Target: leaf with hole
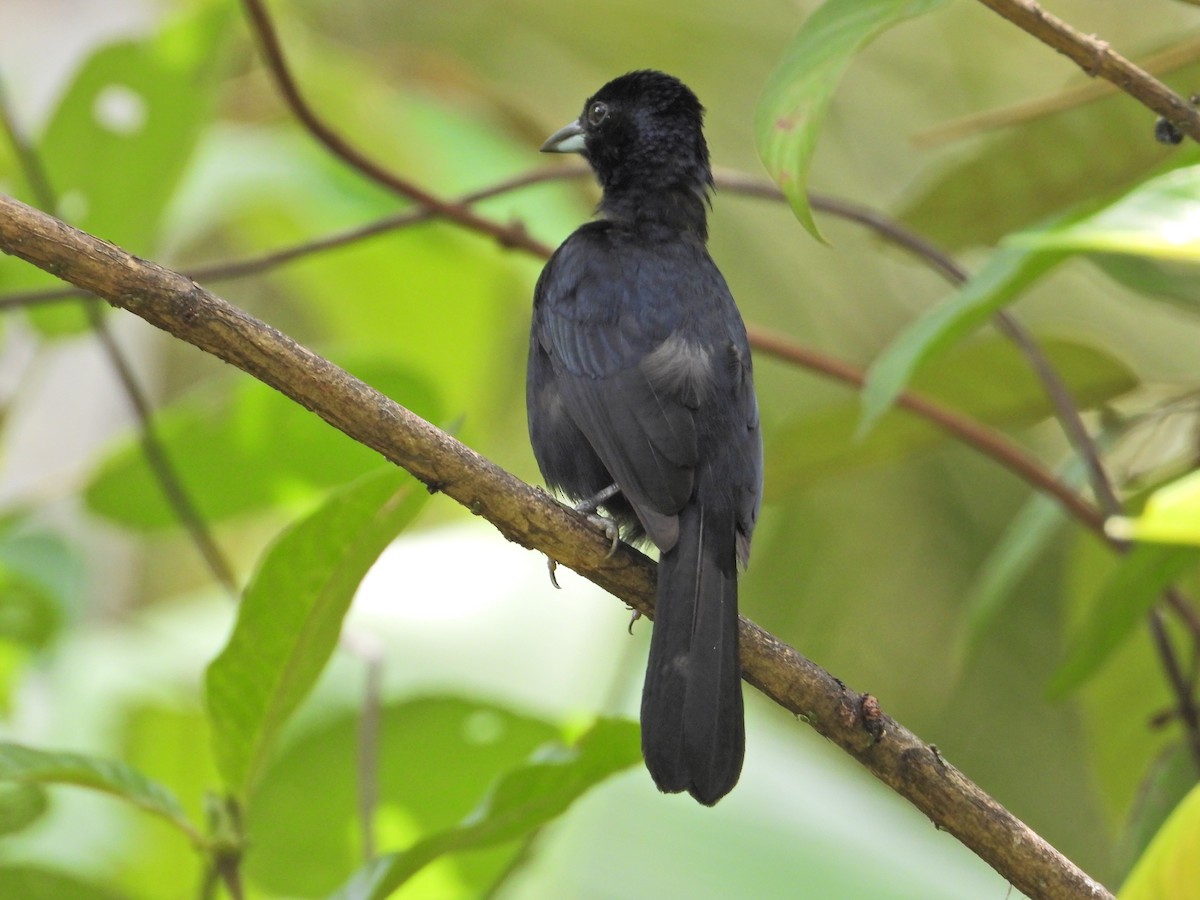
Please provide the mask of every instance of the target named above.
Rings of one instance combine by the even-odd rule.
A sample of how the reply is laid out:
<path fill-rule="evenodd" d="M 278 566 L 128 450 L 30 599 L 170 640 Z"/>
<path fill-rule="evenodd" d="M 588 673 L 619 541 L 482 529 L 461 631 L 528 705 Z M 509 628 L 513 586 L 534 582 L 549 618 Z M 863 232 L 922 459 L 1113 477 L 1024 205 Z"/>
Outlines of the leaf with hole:
<path fill-rule="evenodd" d="M 122 41 L 100 48 L 79 70 L 51 119 L 37 148 L 58 205 L 55 214 L 72 224 L 141 255 L 152 256 L 163 243 L 162 217 L 207 123 L 216 98 L 222 46 L 231 36 L 229 23 L 234 10 L 226 4 L 206 4 L 169 22 L 160 33 L 143 40 Z M 59 304 L 31 309 L 31 319 L 48 334 L 77 330 L 84 324 L 76 306 Z"/>

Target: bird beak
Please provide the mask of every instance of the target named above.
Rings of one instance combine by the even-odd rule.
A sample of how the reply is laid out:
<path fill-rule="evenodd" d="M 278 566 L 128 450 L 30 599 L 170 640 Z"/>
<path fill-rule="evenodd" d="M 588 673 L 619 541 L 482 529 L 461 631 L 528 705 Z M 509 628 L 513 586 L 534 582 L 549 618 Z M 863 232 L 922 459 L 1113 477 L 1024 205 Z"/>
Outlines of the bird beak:
<path fill-rule="evenodd" d="M 541 147 L 540 152 L 567 153 L 582 153 L 585 149 L 585 143 L 584 130 L 579 121 L 573 121 L 551 135 Z"/>

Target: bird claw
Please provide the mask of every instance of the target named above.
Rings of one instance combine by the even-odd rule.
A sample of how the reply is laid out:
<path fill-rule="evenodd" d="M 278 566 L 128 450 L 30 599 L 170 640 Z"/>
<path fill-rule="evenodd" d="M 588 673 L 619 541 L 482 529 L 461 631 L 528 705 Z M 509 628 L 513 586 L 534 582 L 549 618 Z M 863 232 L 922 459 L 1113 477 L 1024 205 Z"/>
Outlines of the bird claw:
<path fill-rule="evenodd" d="M 555 589 L 561 589 L 556 577 L 556 570 L 558 566 L 558 561 L 547 555 L 547 563 L 549 578 L 551 583 Z"/>
<path fill-rule="evenodd" d="M 585 515 L 590 524 L 597 528 L 604 536 L 610 540 L 610 546 L 604 560 L 610 560 L 615 554 L 620 542 L 619 530 L 615 522 L 603 516 L 576 509 Z"/>
<path fill-rule="evenodd" d="M 620 491 L 616 484 L 611 484 L 593 496 L 581 501 L 574 506 L 575 511 L 585 515 L 591 524 L 603 533 L 611 542 L 610 548 L 604 559 L 611 559 L 615 553 L 620 542 L 619 531 L 615 522 L 597 513 L 597 508 Z"/>
<path fill-rule="evenodd" d="M 635 608 L 630 607 L 631 616 L 628 627 L 628 633 L 632 636 L 634 624 L 642 617 L 642 613 Z"/>

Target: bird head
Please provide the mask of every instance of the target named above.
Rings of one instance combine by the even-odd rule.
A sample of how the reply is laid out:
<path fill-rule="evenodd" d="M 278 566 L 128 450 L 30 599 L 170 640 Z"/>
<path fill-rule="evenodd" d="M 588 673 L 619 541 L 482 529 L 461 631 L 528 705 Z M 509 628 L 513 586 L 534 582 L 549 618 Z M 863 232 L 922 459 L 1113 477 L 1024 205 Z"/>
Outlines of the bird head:
<path fill-rule="evenodd" d="M 678 79 L 659 71 L 641 70 L 623 75 L 609 82 L 587 100 L 579 118 L 553 134 L 540 149 L 544 152 L 580 152 L 589 162 L 606 194 L 627 191 L 654 192 L 684 188 L 705 198 L 712 181 L 708 150 L 703 134 L 703 108 L 694 93 Z"/>

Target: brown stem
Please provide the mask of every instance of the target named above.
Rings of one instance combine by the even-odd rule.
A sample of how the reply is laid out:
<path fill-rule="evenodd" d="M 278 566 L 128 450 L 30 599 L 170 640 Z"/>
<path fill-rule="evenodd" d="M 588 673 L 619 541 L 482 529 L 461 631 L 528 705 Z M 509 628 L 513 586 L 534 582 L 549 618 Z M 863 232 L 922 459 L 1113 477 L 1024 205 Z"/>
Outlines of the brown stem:
<path fill-rule="evenodd" d="M 939 125 L 912 136 L 913 146 L 926 148 L 964 139 L 971 136 L 992 130 L 1016 126 L 1081 106 L 1116 93 L 1116 87 L 1110 82 L 1089 81 L 1078 84 L 1048 96 L 966 116 Z M 1138 64 L 1144 71 L 1155 76 L 1164 75 L 1195 61 L 1200 55 L 1200 36 L 1189 35 L 1144 59 Z"/>
<path fill-rule="evenodd" d="M 125 355 L 116 342 L 99 305 L 92 301 L 84 301 L 83 305 L 91 327 L 104 349 L 140 424 L 140 441 L 147 463 L 169 504 L 213 575 L 231 597 L 238 598 L 239 592 L 236 576 L 187 491 L 154 425 L 153 410 Z"/>
<path fill-rule="evenodd" d="M 1103 78 L 1163 117 L 1195 140 L 1200 141 L 1200 113 L 1190 104 L 1148 73 L 1112 50 L 1108 42 L 1082 33 L 1043 9 L 1033 0 L 978 0 L 984 5 L 1075 62 L 1089 76 Z"/>
<path fill-rule="evenodd" d="M 333 154 L 367 177 L 439 215 L 475 231 L 492 237 L 503 246 L 522 249 L 542 257 L 549 256 L 550 249 L 530 236 L 521 225 L 503 225 L 474 213 L 466 205 L 443 200 L 416 184 L 399 176 L 367 157 L 317 115 L 302 94 L 289 68 L 273 24 L 261 0 L 243 0 L 243 4 L 271 74 L 288 107 L 304 127 Z"/>
<path fill-rule="evenodd" d="M 907 389 L 898 397 L 897 404 L 921 416 L 948 433 L 1009 469 L 1038 490 L 1057 500 L 1068 513 L 1097 534 L 1102 535 L 1104 518 L 1098 510 L 1056 477 L 1032 456 L 1000 434 L 916 392 Z M 823 374 L 830 378 L 861 388 L 866 380 L 865 372 L 857 367 L 752 326 L 747 330 L 755 347 L 769 354 Z"/>

